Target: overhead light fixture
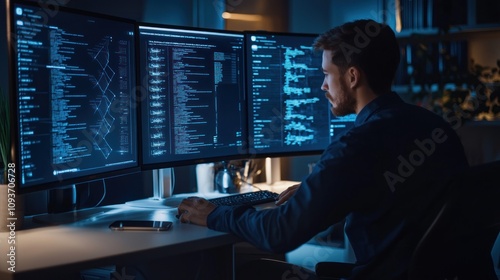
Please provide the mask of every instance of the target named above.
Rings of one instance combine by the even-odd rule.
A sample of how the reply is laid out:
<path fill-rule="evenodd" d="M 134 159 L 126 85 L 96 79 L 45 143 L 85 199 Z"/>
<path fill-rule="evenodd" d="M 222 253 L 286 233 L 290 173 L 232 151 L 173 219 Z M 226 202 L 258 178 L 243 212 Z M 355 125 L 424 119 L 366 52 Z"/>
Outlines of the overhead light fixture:
<path fill-rule="evenodd" d="M 235 13 L 223 12 L 221 17 L 227 20 L 231 20 L 250 21 L 260 21 L 262 20 L 262 16 L 261 15 L 251 14 L 245 14 Z"/>

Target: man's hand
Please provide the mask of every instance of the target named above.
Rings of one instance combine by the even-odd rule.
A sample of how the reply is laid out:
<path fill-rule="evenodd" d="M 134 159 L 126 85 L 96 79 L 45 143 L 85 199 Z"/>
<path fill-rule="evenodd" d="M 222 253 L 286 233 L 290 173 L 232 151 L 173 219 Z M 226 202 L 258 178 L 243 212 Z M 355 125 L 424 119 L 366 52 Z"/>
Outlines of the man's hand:
<path fill-rule="evenodd" d="M 207 226 L 207 218 L 210 213 L 216 208 L 216 205 L 203 198 L 195 197 L 188 197 L 182 201 L 178 208 L 178 216 L 181 222 L 186 223 L 190 223 L 198 225 Z"/>
<path fill-rule="evenodd" d="M 287 188 L 286 190 L 279 194 L 278 198 L 276 201 L 276 205 L 279 206 L 286 202 L 298 189 L 300 186 L 300 184 L 297 184 Z"/>

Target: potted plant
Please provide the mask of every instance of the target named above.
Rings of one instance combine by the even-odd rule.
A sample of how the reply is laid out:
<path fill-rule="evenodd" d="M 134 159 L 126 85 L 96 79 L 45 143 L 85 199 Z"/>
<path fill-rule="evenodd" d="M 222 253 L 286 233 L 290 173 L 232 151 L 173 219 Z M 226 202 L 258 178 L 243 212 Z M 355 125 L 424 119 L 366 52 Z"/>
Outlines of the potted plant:
<path fill-rule="evenodd" d="M 0 87 L 0 152 L 1 160 L 3 168 L 0 177 L 0 184 L 6 184 L 7 176 L 6 177 L 7 167 L 9 162 L 10 156 L 10 123 L 9 108 L 9 104 L 7 96 L 3 92 Z"/>
<path fill-rule="evenodd" d="M 499 72 L 500 64 L 500 60 L 499 58 L 496 62 L 497 67 L 484 66 L 477 64 L 476 64 L 474 60 L 471 61 L 473 66 L 472 67 L 472 71 L 475 76 L 482 82 L 486 84 L 499 84 L 500 82 L 500 70 Z"/>
<path fill-rule="evenodd" d="M 24 221 L 24 201 L 22 196 L 18 196 L 11 192 L 11 185 L 16 182 L 8 182 L 7 172 L 9 167 L 10 159 L 10 126 L 9 103 L 7 95 L 6 96 L 0 87 L 0 153 L 1 159 L 0 166 L 2 171 L 0 174 L 0 220 L 4 222 L 9 218 L 16 218 L 14 222 L 16 229 L 21 229 Z M 7 231 L 10 229 L 4 226 L 5 227 L 0 227 L 0 232 Z"/>
<path fill-rule="evenodd" d="M 472 75 L 484 86 L 478 90 L 480 90 L 482 95 L 478 102 L 481 106 L 476 107 L 482 107 L 482 110 L 479 110 L 478 119 L 485 120 L 494 120 L 500 118 L 500 59 L 497 59 L 496 63 L 496 67 L 484 66 L 480 65 L 476 63 L 472 59 Z"/>
<path fill-rule="evenodd" d="M 0 151 L 1 161 L 3 168 L 0 177 L 0 220 L 4 221 L 8 218 L 17 218 L 11 223 L 15 223 L 15 229 L 22 229 L 24 218 L 24 197 L 16 193 L 12 192 L 12 186 L 16 181 L 8 180 L 7 171 L 13 167 L 8 164 L 12 164 L 11 159 L 10 119 L 9 104 L 8 96 L 0 89 Z M 0 232 L 9 230 L 9 227 L 0 227 Z"/>

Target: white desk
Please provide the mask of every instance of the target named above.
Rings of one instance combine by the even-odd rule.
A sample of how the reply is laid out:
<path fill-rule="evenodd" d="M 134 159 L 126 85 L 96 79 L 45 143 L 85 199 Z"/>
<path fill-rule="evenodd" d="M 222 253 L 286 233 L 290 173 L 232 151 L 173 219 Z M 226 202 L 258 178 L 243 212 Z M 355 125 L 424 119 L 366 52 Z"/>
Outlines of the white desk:
<path fill-rule="evenodd" d="M 220 270 L 226 279 L 231 279 L 233 274 L 232 257 L 232 244 L 239 240 L 232 235 L 215 231 L 199 226 L 187 224 L 181 224 L 175 217 L 177 209 L 169 209 L 155 210 L 132 207 L 125 205 L 101 207 L 110 211 L 99 216 L 93 221 L 79 221 L 74 223 L 54 226 L 47 226 L 16 231 L 15 273 L 8 271 L 7 254 L 10 245 L 7 244 L 8 232 L 0 232 L 0 279 L 78 279 L 79 271 L 90 268 L 108 265 L 118 265 L 123 266 L 134 265 L 149 265 L 156 262 L 160 268 L 164 264 L 165 270 L 163 276 L 168 276 L 168 260 L 182 260 L 181 255 L 187 256 L 191 253 L 206 251 L 216 255 L 221 266 Z M 116 232 L 109 229 L 108 225 L 113 221 L 120 219 L 152 219 L 173 221 L 173 228 L 165 232 Z M 185 262 L 192 261 L 191 265 L 195 266 L 197 261 L 187 258 Z"/>
<path fill-rule="evenodd" d="M 254 184 L 261 189 L 266 190 L 272 191 L 278 193 L 280 193 L 287 189 L 287 188 L 300 183 L 299 181 L 292 181 L 283 180 L 279 181 L 274 183 L 275 184 L 269 185 L 265 183 L 260 183 Z"/>
<path fill-rule="evenodd" d="M 102 214 L 92 215 L 93 218 L 66 224 L 19 230 L 15 232 L 15 272 L 8 271 L 9 245 L 7 241 L 10 232 L 0 232 L 0 280 L 17 279 L 78 279 L 81 270 L 110 265 L 144 267 L 147 272 L 154 271 L 146 279 L 164 279 L 174 270 L 198 268 L 203 271 L 203 265 L 213 263 L 221 267 L 213 268 L 218 275 L 223 275 L 222 279 L 232 279 L 234 274 L 233 267 L 233 244 L 241 240 L 230 234 L 214 231 L 204 227 L 180 223 L 176 217 L 177 211 L 176 207 L 163 209 L 141 208 L 124 204 L 91 209 L 91 213 L 102 209 Z M 174 222 L 172 230 L 162 232 L 116 232 L 107 228 L 112 221 L 127 219 L 165 220 Z M 282 181 L 272 185 L 258 184 L 259 188 L 280 192 L 298 182 Z M 202 194 L 194 193 L 177 196 L 181 198 L 188 196 L 216 197 L 222 195 L 218 193 Z M 199 251 L 206 255 L 197 260 Z M 262 208 L 275 207 L 264 204 Z M 174 198 L 178 203 L 181 199 Z M 176 279 L 175 276 L 168 279 Z"/>

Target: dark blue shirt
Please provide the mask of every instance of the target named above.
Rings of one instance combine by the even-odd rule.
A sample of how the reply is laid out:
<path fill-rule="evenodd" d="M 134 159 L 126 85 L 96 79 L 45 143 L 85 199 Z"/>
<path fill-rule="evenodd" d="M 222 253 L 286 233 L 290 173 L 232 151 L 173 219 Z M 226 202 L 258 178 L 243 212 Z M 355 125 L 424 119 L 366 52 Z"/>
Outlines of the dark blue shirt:
<path fill-rule="evenodd" d="M 310 175 L 301 182 L 301 186 L 292 198 L 285 204 L 276 208 L 258 211 L 251 207 L 218 207 L 208 216 L 208 227 L 216 230 L 230 232 L 262 249 L 274 252 L 286 252 L 296 248 L 330 226 L 346 218 L 345 230 L 354 251 L 358 267 L 355 273 L 362 273 L 375 263 L 380 256 L 390 254 L 397 264 L 391 268 L 383 270 L 390 274 L 378 276 L 389 278 L 404 274 L 410 258 L 411 249 L 395 251 L 394 247 L 414 246 L 427 222 L 426 218 L 452 177 L 466 169 L 468 165 L 461 142 L 452 127 L 439 116 L 425 109 L 403 102 L 396 93 L 382 94 L 364 107 L 358 115 L 354 127 L 344 134 L 337 136 L 326 149 Z"/>

